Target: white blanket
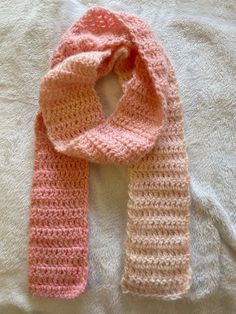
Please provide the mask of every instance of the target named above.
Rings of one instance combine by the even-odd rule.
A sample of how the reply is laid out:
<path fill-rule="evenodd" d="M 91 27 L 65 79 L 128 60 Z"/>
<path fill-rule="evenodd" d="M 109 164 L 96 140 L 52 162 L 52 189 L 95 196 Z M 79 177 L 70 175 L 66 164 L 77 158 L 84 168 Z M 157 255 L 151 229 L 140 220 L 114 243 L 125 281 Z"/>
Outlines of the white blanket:
<path fill-rule="evenodd" d="M 8 1 L 1 0 L 0 5 L 0 196 L 0 313 L 71 314 L 108 314 L 112 313 L 131 314 L 219 313 L 232 314 L 236 312 L 236 216 L 235 211 L 236 175 L 235 146 L 236 88 L 235 84 L 236 70 L 236 0 L 219 1 L 191 0 L 93 0 L 37 0 L 33 1 L 23 0 Z M 175 67 L 183 102 L 186 138 L 189 156 L 192 198 L 191 215 L 192 259 L 193 281 L 191 291 L 186 299 L 172 302 L 166 302 L 149 298 L 126 295 L 122 295 L 119 285 L 122 273 L 126 221 L 127 183 L 126 169 L 110 166 L 92 165 L 90 175 L 90 202 L 89 218 L 90 222 L 89 255 L 90 270 L 87 291 L 75 300 L 67 301 L 32 297 L 27 294 L 27 234 L 34 145 L 33 124 L 38 105 L 37 101 L 40 79 L 48 70 L 50 56 L 64 31 L 91 6 L 101 6 L 116 10 L 122 10 L 139 16 L 148 22 L 162 42 Z M 115 80 L 107 79 L 100 83 L 98 88 L 107 111 L 113 108 L 119 96 L 119 89 Z"/>

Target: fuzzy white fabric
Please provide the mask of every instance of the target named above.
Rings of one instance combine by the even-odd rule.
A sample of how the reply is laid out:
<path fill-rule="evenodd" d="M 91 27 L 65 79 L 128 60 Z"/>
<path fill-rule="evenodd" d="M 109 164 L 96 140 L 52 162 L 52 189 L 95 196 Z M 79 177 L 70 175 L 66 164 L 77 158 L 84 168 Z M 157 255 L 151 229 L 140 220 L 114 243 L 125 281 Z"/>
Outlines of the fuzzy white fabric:
<path fill-rule="evenodd" d="M 1 0 L 0 7 L 0 128 L 0 261 L 0 313 L 71 314 L 84 313 L 88 314 L 119 313 L 139 314 L 212 313 L 235 314 L 236 302 L 236 234 L 235 193 L 236 189 L 235 138 L 235 108 L 236 90 L 235 86 L 236 66 L 236 0 L 221 1 L 189 0 L 170 1 L 154 0 L 96 0 L 92 1 L 60 0 L 11 1 Z M 27 294 L 27 233 L 34 144 L 33 124 L 38 105 L 37 101 L 40 79 L 47 72 L 51 54 L 65 30 L 81 16 L 91 6 L 102 6 L 115 10 L 122 10 L 138 15 L 150 24 L 165 47 L 175 67 L 183 102 L 186 138 L 190 165 L 192 198 L 191 215 L 192 258 L 193 280 L 191 291 L 185 300 L 170 302 L 121 294 L 119 286 L 123 264 L 123 242 L 125 238 L 127 190 L 127 170 L 110 166 L 94 165 L 90 173 L 90 210 L 89 214 L 90 226 L 90 275 L 86 293 L 72 301 L 66 301 L 32 297 Z M 98 89 L 107 112 L 111 111 L 121 93 L 113 76 L 98 83 Z"/>

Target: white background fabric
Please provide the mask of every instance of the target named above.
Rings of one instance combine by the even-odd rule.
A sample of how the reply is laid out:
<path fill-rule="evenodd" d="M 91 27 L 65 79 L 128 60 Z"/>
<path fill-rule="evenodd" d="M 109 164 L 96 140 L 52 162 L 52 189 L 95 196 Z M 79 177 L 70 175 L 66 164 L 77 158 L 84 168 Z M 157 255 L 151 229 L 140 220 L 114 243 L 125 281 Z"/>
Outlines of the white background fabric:
<path fill-rule="evenodd" d="M 235 146 L 236 88 L 235 84 L 236 70 L 236 0 L 221 1 L 213 0 L 166 0 L 96 0 L 92 1 L 60 0 L 21 0 L 9 1 L 1 0 L 0 7 L 0 203 L 0 314 L 32 313 L 39 314 L 115 313 L 130 314 L 221 313 L 230 314 L 236 312 L 236 224 L 235 197 L 236 185 Z M 190 166 L 192 199 L 191 212 L 191 227 L 193 283 L 187 299 L 171 302 L 121 294 L 119 285 L 122 274 L 125 232 L 127 212 L 126 208 L 128 179 L 126 169 L 113 166 L 92 165 L 90 175 L 90 200 L 89 219 L 90 223 L 89 256 L 90 267 L 89 280 L 86 293 L 72 301 L 54 300 L 29 296 L 27 292 L 27 235 L 34 141 L 33 124 L 38 105 L 37 101 L 40 79 L 47 72 L 51 54 L 65 30 L 81 16 L 91 6 L 102 6 L 115 10 L 123 10 L 139 16 L 149 23 L 165 47 L 175 67 L 183 103 L 186 139 L 188 148 Z M 113 109 L 121 93 L 113 77 L 98 84 L 98 89 L 107 112 Z"/>

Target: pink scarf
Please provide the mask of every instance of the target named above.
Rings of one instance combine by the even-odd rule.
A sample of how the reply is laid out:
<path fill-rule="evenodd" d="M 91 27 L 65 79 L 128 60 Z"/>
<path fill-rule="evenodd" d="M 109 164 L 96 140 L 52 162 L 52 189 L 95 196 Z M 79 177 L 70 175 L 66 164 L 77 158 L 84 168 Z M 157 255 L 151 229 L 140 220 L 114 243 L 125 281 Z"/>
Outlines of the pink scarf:
<path fill-rule="evenodd" d="M 86 287 L 88 272 L 88 178 L 89 162 L 123 164 L 128 165 L 129 177 L 128 195 L 128 216 L 124 266 L 121 285 L 122 291 L 135 294 L 173 299 L 181 296 L 189 289 L 191 277 L 189 243 L 189 184 L 188 167 L 183 128 L 182 112 L 174 70 L 160 43 L 156 40 L 149 26 L 137 17 L 123 13 L 112 12 L 102 8 L 92 8 L 66 32 L 53 55 L 50 69 L 41 82 L 39 103 L 40 111 L 37 116 L 35 129 L 36 139 L 34 171 L 31 200 L 29 255 L 29 288 L 32 295 L 65 298 L 73 298 L 82 293 Z M 105 117 L 95 86 L 98 80 L 112 70 L 117 74 L 123 93 L 115 111 L 109 118 Z"/>

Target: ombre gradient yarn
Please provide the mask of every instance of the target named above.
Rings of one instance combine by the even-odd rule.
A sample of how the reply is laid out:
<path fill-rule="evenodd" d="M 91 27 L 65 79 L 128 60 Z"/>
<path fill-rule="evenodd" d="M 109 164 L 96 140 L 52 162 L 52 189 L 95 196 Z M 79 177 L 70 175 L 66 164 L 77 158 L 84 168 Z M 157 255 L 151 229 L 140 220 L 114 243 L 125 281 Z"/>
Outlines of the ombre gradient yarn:
<path fill-rule="evenodd" d="M 29 225 L 29 292 L 37 296 L 53 297 L 70 299 L 79 295 L 85 290 L 88 274 L 88 180 L 89 162 L 121 164 L 128 165 L 130 179 L 128 189 L 128 217 L 124 259 L 124 269 L 121 282 L 122 291 L 140 295 L 174 299 L 181 297 L 188 291 L 191 281 L 189 233 L 189 205 L 190 201 L 188 163 L 184 135 L 182 109 L 174 70 L 165 52 L 147 24 L 135 16 L 120 12 L 115 12 L 100 8 L 92 8 L 66 32 L 53 55 L 50 69 L 41 82 L 39 99 L 40 109 L 36 119 L 35 133 L 36 137 L 34 171 L 32 187 L 30 220 Z M 106 118 L 95 88 L 96 82 L 112 70 L 118 76 L 123 93 L 113 114 Z"/>

